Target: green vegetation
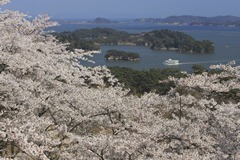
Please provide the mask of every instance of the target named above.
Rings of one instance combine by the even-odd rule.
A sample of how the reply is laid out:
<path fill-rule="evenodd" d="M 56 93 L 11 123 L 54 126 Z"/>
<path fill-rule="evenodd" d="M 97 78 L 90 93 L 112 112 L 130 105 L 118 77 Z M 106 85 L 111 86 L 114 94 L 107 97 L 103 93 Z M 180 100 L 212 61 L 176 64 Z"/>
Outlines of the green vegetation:
<path fill-rule="evenodd" d="M 140 95 L 146 92 L 150 92 L 151 91 L 155 92 L 161 95 L 167 94 L 167 93 L 171 88 L 175 86 L 173 82 L 159 82 L 165 80 L 170 76 L 179 77 L 184 77 L 184 73 L 183 75 L 180 70 L 167 68 L 168 69 L 151 69 L 148 71 L 141 71 L 123 67 L 109 67 L 109 70 L 110 68 L 112 74 L 119 80 L 119 82 L 123 83 L 125 87 L 126 88 L 130 89 L 130 93 Z"/>
<path fill-rule="evenodd" d="M 151 46 L 152 49 L 158 49 L 163 50 L 161 49 L 170 50 L 175 50 L 180 52 L 197 53 L 210 53 L 214 52 L 214 48 L 213 43 L 207 40 L 199 41 L 196 40 L 192 37 L 184 33 L 180 32 L 172 31 L 168 30 L 164 30 L 160 31 L 159 30 L 155 30 L 147 33 L 144 35 L 143 41 L 138 41 L 138 43 L 146 43 Z"/>
<path fill-rule="evenodd" d="M 66 43 L 70 43 L 69 44 L 67 48 L 68 50 L 72 50 L 78 48 L 78 49 L 89 50 L 100 50 L 100 46 L 95 44 L 93 41 L 86 39 L 84 39 L 78 36 L 79 35 L 72 32 L 63 32 L 61 33 L 54 33 L 54 34 L 60 42 Z"/>
<path fill-rule="evenodd" d="M 154 92 L 160 95 L 164 95 L 168 93 L 169 92 L 171 88 L 175 88 L 175 84 L 167 79 L 170 75 L 172 77 L 179 78 L 186 77 L 186 74 L 182 73 L 179 69 L 170 68 L 160 69 L 140 70 L 135 70 L 130 68 L 122 67 L 108 67 L 110 70 L 112 75 L 113 75 L 118 79 L 120 83 L 123 83 L 125 88 L 130 89 L 129 95 L 130 94 L 132 94 L 141 95 L 145 93 Z M 192 73 L 197 74 L 201 74 L 206 71 L 209 75 L 216 74 L 220 74 L 221 72 L 222 71 L 210 69 L 211 70 L 209 70 L 200 65 L 193 65 L 192 68 Z M 192 95 L 197 95 L 198 93 L 201 97 L 202 96 L 203 92 L 203 90 L 199 88 L 195 88 L 194 91 L 192 91 Z M 218 80 L 222 82 L 230 80 L 235 78 L 237 77 L 226 77 Z M 191 92 L 187 88 L 185 89 L 182 88 L 177 92 L 182 93 L 187 92 L 185 93 Z M 230 94 L 236 96 L 235 91 L 234 94 Z"/>
<path fill-rule="evenodd" d="M 99 49 L 99 45 L 129 45 L 148 46 L 152 49 L 167 50 L 174 50 L 179 52 L 196 53 L 210 53 L 214 52 L 214 47 L 213 42 L 208 40 L 198 41 L 192 37 L 184 33 L 175 31 L 165 30 L 155 30 L 150 32 L 137 34 L 131 34 L 124 31 L 117 31 L 113 29 L 107 28 L 95 28 L 91 29 L 79 29 L 72 32 L 64 32 L 56 34 L 57 37 L 60 41 L 70 43 L 69 49 L 77 48 L 81 48 L 87 50 L 94 50 Z"/>
<path fill-rule="evenodd" d="M 192 67 L 192 70 L 194 74 L 202 74 L 203 72 L 207 72 L 208 70 L 203 66 L 198 64 L 194 64 Z"/>
<path fill-rule="evenodd" d="M 140 57 L 138 53 L 128 52 L 121 51 L 115 50 L 108 50 L 106 55 L 105 56 L 106 59 L 111 60 L 125 60 L 130 61 L 128 60 L 132 61 L 139 60 Z"/>

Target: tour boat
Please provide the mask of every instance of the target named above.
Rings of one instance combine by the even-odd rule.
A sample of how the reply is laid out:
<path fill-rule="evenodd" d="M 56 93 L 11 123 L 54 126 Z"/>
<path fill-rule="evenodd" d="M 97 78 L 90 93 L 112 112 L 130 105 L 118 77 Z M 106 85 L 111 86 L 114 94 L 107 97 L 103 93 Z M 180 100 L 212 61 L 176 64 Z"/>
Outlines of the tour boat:
<path fill-rule="evenodd" d="M 179 65 L 179 60 L 167 59 L 169 60 L 165 60 L 164 63 L 166 65 Z"/>

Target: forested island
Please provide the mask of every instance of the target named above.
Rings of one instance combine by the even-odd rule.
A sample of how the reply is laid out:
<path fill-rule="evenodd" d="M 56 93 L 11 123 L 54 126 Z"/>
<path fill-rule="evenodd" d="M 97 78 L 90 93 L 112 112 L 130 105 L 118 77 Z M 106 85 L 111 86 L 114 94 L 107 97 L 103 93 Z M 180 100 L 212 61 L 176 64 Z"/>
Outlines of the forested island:
<path fill-rule="evenodd" d="M 96 50 L 100 49 L 100 45 L 126 45 L 143 46 L 147 46 L 155 50 L 173 50 L 178 52 L 191 53 L 210 53 L 214 52 L 214 45 L 212 41 L 206 40 L 201 40 L 203 41 L 196 40 L 192 37 L 182 32 L 167 30 L 153 30 L 153 31 L 134 34 L 123 31 L 119 31 L 109 28 L 95 28 L 91 29 L 79 29 L 71 32 L 67 32 L 55 33 L 56 37 L 62 42 L 70 43 L 68 49 L 80 48 L 86 50 Z"/>
<path fill-rule="evenodd" d="M 108 50 L 106 55 L 105 56 L 106 59 L 109 60 L 119 60 L 132 61 L 136 61 L 140 59 L 140 57 L 138 53 L 130 52 L 121 51 L 117 50 Z"/>
<path fill-rule="evenodd" d="M 101 24 L 116 24 L 120 22 L 118 21 L 113 21 L 102 17 L 98 17 L 92 22 L 90 23 Z"/>

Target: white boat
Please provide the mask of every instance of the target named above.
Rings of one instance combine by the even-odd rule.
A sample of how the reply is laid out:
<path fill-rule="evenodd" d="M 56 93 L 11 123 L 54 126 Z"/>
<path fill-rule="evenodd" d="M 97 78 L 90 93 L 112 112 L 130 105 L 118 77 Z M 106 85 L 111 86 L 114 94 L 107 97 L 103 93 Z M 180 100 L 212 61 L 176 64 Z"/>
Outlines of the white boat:
<path fill-rule="evenodd" d="M 164 62 L 164 65 L 179 65 L 179 60 L 167 59 L 169 60 L 165 60 Z"/>

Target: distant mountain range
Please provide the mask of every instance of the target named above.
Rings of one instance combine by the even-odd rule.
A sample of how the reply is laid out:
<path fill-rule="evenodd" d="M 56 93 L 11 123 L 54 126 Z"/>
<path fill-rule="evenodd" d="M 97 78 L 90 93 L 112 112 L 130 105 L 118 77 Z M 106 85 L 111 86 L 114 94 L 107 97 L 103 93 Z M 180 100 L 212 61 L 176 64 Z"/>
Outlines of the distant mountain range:
<path fill-rule="evenodd" d="M 200 26 L 240 26 L 240 17 L 230 16 L 222 16 L 210 17 L 196 16 L 188 15 L 185 15 L 181 16 L 170 16 L 166 18 L 143 18 L 133 19 L 130 21 L 128 20 L 127 22 L 135 23 L 150 23 L 166 25 L 181 25 Z M 55 20 L 57 21 L 61 24 L 116 24 L 120 23 L 124 22 L 121 20 L 117 21 L 118 20 L 112 20 L 105 18 L 99 17 L 93 20 L 81 20 L 77 19 L 73 20 L 68 19 L 60 20 Z M 126 22 L 125 20 L 124 23 L 126 23 Z"/>
<path fill-rule="evenodd" d="M 115 24 L 120 23 L 119 21 L 115 21 L 100 17 L 97 18 L 93 20 L 87 20 L 71 19 L 56 19 L 55 21 L 59 22 L 61 24 Z"/>
<path fill-rule="evenodd" d="M 194 16 L 188 15 L 184 15 L 182 16 L 172 16 L 165 18 L 143 18 L 135 19 L 134 22 L 137 23 L 151 23 L 164 24 L 183 25 L 192 25 L 194 26 L 199 25 L 210 26 L 208 25 L 219 26 L 221 25 L 226 26 L 240 26 L 240 17 L 230 16 L 222 16 L 210 17 Z"/>

